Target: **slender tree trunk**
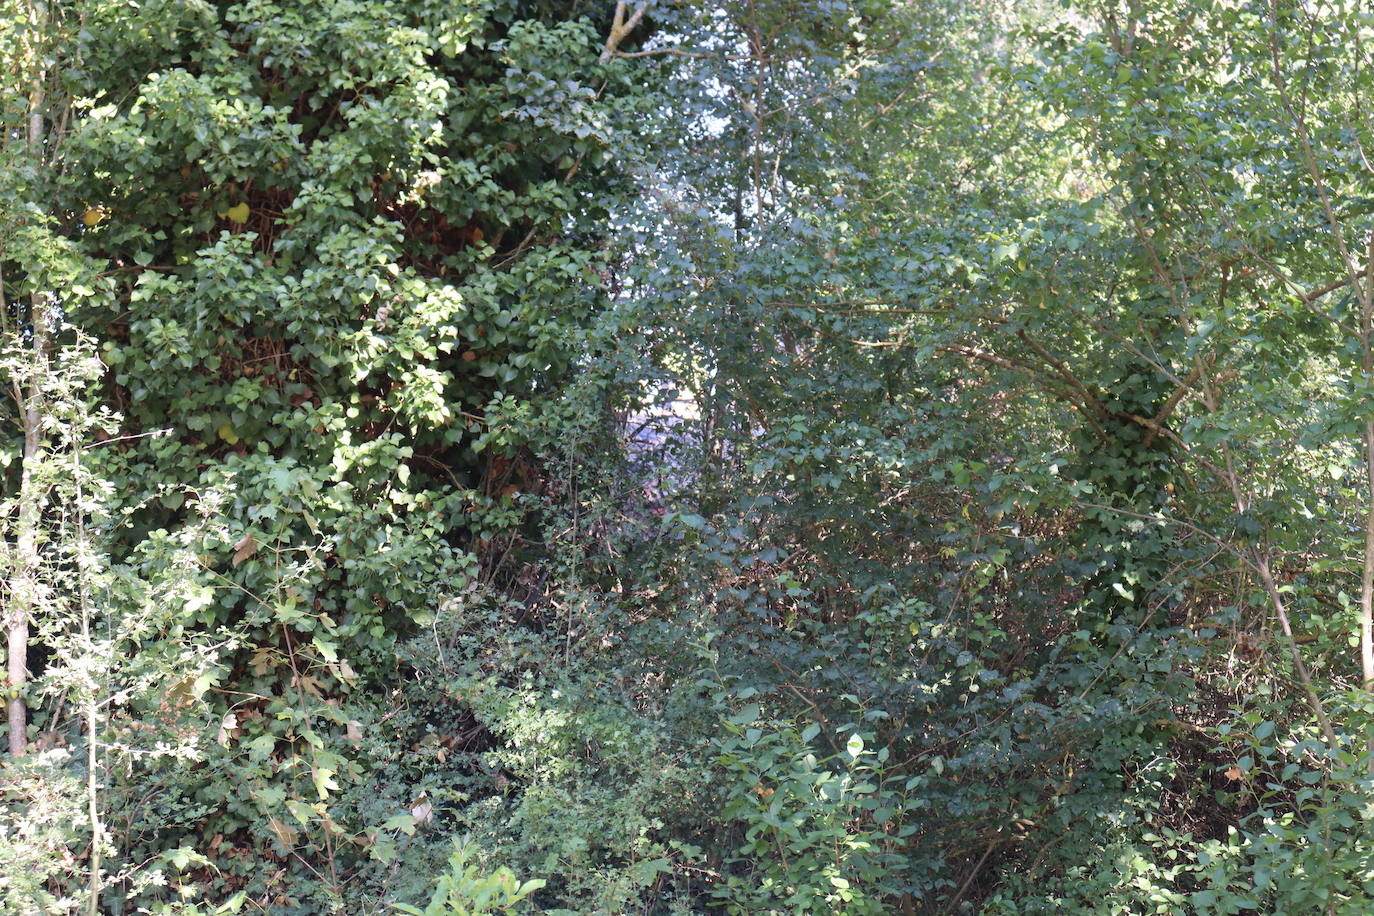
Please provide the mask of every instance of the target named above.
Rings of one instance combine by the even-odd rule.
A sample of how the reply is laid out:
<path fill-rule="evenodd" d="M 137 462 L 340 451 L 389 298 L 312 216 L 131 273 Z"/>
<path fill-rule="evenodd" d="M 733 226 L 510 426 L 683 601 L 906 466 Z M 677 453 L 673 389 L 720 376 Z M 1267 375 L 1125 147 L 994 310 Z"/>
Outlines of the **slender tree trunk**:
<path fill-rule="evenodd" d="M 27 709 L 23 691 L 27 682 L 27 662 L 30 622 L 37 603 L 41 557 L 38 549 L 43 499 L 43 486 L 36 473 L 37 466 L 43 460 L 44 442 L 43 430 L 42 379 L 47 369 L 48 349 L 51 334 L 45 305 L 35 297 L 32 306 L 33 375 L 29 382 L 21 417 L 24 435 L 24 444 L 14 570 L 11 583 L 8 617 L 8 675 L 10 694 L 8 702 L 9 750 L 14 757 L 24 755 L 26 748 Z"/>
<path fill-rule="evenodd" d="M 1360 641 L 1363 687 L 1368 692 L 1374 692 L 1374 419 L 1366 418 L 1363 427 L 1366 496 L 1365 513 L 1365 530 L 1360 602 Z M 1374 291 L 1374 232 L 1371 232 L 1366 259 L 1366 280 L 1356 287 L 1364 291 L 1360 298 L 1361 310 L 1359 331 L 1363 388 L 1368 392 L 1374 384 Z M 1374 775 L 1374 725 L 1370 725 L 1366 736 L 1367 770 Z"/>
<path fill-rule="evenodd" d="M 23 693 L 26 686 L 30 623 L 37 600 L 41 559 L 38 546 L 42 511 L 42 483 L 35 471 L 43 456 L 43 379 L 46 374 L 51 338 L 48 303 L 37 292 L 30 300 L 30 329 L 33 360 L 20 414 L 24 436 L 19 509 L 16 532 L 15 565 L 12 572 L 8 605 L 6 609 L 9 749 L 12 756 L 23 756 L 27 746 L 27 708 Z M 41 168 L 45 158 L 45 75 L 39 43 L 47 16 L 45 6 L 36 2 L 29 4 L 31 81 L 28 110 L 27 155 L 36 168 Z"/>
<path fill-rule="evenodd" d="M 28 625 L 27 618 L 19 616 L 17 611 L 18 599 L 12 595 L 8 618 L 7 635 L 8 639 L 7 668 L 9 695 L 7 706 L 9 749 L 11 756 L 22 756 L 26 750 L 27 738 L 27 715 L 25 701 L 22 694 L 27 680 L 27 653 Z"/>
<path fill-rule="evenodd" d="M 1323 733 L 1333 754 L 1340 753 L 1341 744 L 1309 673 L 1293 633 L 1290 618 L 1278 584 L 1273 575 L 1267 555 L 1257 549 L 1253 558 L 1253 567 L 1259 575 L 1279 622 L 1289 648 L 1295 671 L 1310 706 L 1319 723 Z"/>
<path fill-rule="evenodd" d="M 1360 380 L 1365 391 L 1374 383 L 1374 232 L 1369 237 L 1362 269 L 1348 245 L 1315 153 L 1301 107 L 1295 106 L 1289 96 L 1280 60 L 1280 0 L 1270 0 L 1271 21 L 1270 52 L 1274 83 L 1282 104 L 1291 120 L 1309 176 L 1318 195 L 1337 250 L 1360 308 L 1360 320 L 1356 335 L 1361 357 Z M 1360 645 L 1362 684 L 1365 691 L 1374 693 L 1374 419 L 1366 418 L 1362 428 L 1366 485 L 1364 548 L 1362 561 L 1360 607 Z M 1370 724 L 1366 734 L 1366 766 L 1369 773 L 1374 775 L 1374 724 Z"/>

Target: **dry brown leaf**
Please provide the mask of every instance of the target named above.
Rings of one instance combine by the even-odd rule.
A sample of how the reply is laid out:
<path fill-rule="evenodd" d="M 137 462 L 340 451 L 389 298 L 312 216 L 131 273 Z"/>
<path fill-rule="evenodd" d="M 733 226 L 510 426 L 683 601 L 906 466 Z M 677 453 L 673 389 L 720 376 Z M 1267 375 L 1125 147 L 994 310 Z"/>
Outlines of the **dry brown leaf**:
<path fill-rule="evenodd" d="M 228 713 L 223 718 L 218 732 L 217 743 L 222 746 L 227 746 L 231 741 L 239 736 L 242 732 L 237 720 L 237 716 L 233 713 Z"/>
<path fill-rule="evenodd" d="M 234 553 L 232 559 L 232 566 L 237 567 L 256 552 L 259 546 L 253 533 L 250 531 L 241 538 L 234 546 Z"/>

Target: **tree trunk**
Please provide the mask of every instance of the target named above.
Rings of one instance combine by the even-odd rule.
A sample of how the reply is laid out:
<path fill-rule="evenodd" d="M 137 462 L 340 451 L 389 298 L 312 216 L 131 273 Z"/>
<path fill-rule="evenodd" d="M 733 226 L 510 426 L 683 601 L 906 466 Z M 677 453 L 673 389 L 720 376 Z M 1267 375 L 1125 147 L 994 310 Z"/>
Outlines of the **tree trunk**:
<path fill-rule="evenodd" d="M 7 610 L 9 699 L 8 703 L 9 751 L 15 757 L 25 754 L 27 739 L 27 710 L 23 693 L 27 680 L 27 657 L 30 620 L 36 603 L 40 557 L 38 550 L 38 528 L 41 521 L 41 493 L 35 477 L 35 467 L 42 457 L 40 365 L 36 364 L 21 416 L 24 433 L 24 446 L 16 543 L 15 568 L 11 583 L 9 606 Z M 47 329 L 41 305 L 35 301 L 33 337 L 36 363 L 46 356 Z"/>
<path fill-rule="evenodd" d="M 1366 493 L 1364 547 L 1361 577 L 1360 613 L 1360 642 L 1363 688 L 1368 692 L 1374 692 L 1374 420 L 1366 419 L 1363 425 L 1364 462 Z M 1359 331 L 1361 354 L 1362 383 L 1367 392 L 1374 383 L 1374 289 L 1374 232 L 1371 232 L 1367 251 L 1365 282 L 1351 279 L 1361 293 L 1360 299 L 1361 311 Z M 1367 771 L 1374 775 L 1374 725 L 1370 725 L 1366 737 Z"/>
<path fill-rule="evenodd" d="M 36 469 L 43 456 L 43 380 L 46 374 L 51 338 L 48 305 L 37 292 L 30 299 L 30 324 L 33 361 L 20 412 L 24 441 L 19 513 L 16 530 L 15 566 L 11 578 L 8 606 L 6 607 L 9 750 L 12 756 L 23 756 L 27 746 L 27 711 L 24 693 L 28 676 L 27 664 L 30 623 L 37 601 L 41 559 L 38 547 L 42 514 L 43 486 Z M 28 51 L 32 70 L 28 110 L 27 155 L 36 168 L 41 168 L 45 158 L 45 74 L 39 39 L 48 15 L 42 3 L 32 2 L 28 7 L 33 45 Z"/>
<path fill-rule="evenodd" d="M 27 659 L 30 622 L 38 601 L 41 565 L 39 542 L 45 487 L 36 471 L 44 453 L 42 382 L 47 370 L 51 332 L 46 307 L 36 295 L 31 302 L 33 364 L 21 415 L 24 438 L 19 514 L 17 519 L 15 561 L 7 610 L 9 698 L 8 702 L 9 750 L 14 757 L 24 755 L 26 748 L 27 709 L 23 693 L 27 680 Z"/>

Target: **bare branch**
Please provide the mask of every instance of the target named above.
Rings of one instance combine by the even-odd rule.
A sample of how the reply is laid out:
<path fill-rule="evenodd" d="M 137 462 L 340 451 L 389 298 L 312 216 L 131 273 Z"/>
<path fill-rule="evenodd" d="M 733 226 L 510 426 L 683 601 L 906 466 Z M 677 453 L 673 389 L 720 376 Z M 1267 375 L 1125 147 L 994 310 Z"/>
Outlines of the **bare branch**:
<path fill-rule="evenodd" d="M 718 56 L 709 52 L 699 51 L 690 51 L 674 47 L 667 47 L 631 52 L 614 52 L 615 56 L 622 58 L 637 58 L 661 55 L 666 55 L 693 58 L 710 58 Z M 727 55 L 726 59 L 743 59 Z"/>
<path fill-rule="evenodd" d="M 617 55 L 619 45 L 639 24 L 648 8 L 648 0 L 642 0 L 631 15 L 627 16 L 629 5 L 625 0 L 618 0 L 615 11 L 611 28 L 598 61 L 605 64 Z"/>

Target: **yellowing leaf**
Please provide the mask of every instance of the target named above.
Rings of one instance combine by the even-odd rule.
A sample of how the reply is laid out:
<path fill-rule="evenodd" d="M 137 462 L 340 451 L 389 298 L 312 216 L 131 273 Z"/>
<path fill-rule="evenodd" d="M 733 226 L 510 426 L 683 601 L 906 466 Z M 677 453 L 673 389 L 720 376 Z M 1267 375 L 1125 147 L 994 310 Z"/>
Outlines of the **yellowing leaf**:
<path fill-rule="evenodd" d="M 329 796 L 330 791 L 338 790 L 338 783 L 334 780 L 335 770 L 324 767 L 318 767 L 313 769 L 312 776 L 314 786 L 321 801 L 326 800 Z"/>
<path fill-rule="evenodd" d="M 108 217 L 108 211 L 101 207 L 92 207 L 85 210 L 82 217 L 84 225 L 88 227 L 93 227 L 97 225 Z"/>
<path fill-rule="evenodd" d="M 250 208 L 246 203 L 241 202 L 227 209 L 225 214 L 229 221 L 238 224 L 246 223 L 250 214 Z"/>

